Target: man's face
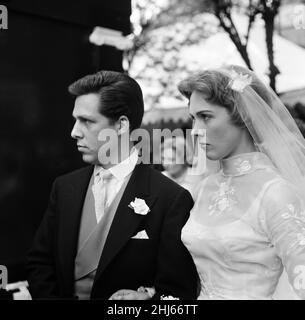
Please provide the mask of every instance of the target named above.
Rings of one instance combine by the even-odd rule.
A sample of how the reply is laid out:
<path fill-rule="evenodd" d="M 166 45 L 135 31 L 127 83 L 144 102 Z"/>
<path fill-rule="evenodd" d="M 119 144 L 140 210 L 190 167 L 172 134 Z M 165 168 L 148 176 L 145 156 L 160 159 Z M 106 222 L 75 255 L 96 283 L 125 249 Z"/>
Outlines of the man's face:
<path fill-rule="evenodd" d="M 82 95 L 76 98 L 74 107 L 73 112 L 73 116 L 75 120 L 75 123 L 71 133 L 72 138 L 77 139 L 77 145 L 79 152 L 81 152 L 84 161 L 90 164 L 99 164 L 98 157 L 98 152 L 101 146 L 105 143 L 98 140 L 98 136 L 101 130 L 110 128 L 115 130 L 115 126 L 110 124 L 110 122 L 108 118 L 102 115 L 99 111 L 100 102 L 98 94 L 92 93 L 88 94 Z"/>

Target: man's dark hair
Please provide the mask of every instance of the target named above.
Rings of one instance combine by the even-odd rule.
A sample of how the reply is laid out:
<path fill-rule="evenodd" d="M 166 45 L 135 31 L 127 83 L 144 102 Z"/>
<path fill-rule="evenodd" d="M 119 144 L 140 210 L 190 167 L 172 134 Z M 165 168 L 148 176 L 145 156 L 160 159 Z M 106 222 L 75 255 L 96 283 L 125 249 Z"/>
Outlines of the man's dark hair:
<path fill-rule="evenodd" d="M 70 85 L 68 89 L 71 94 L 76 97 L 87 94 L 94 93 L 98 94 L 100 98 L 100 113 L 109 119 L 113 123 L 118 120 L 121 116 L 125 115 L 129 119 L 130 125 L 130 131 L 138 128 L 141 126 L 144 110 L 144 105 L 142 91 L 138 83 L 133 79 L 127 75 L 119 72 L 111 71 L 101 71 L 94 74 L 85 76 Z"/>

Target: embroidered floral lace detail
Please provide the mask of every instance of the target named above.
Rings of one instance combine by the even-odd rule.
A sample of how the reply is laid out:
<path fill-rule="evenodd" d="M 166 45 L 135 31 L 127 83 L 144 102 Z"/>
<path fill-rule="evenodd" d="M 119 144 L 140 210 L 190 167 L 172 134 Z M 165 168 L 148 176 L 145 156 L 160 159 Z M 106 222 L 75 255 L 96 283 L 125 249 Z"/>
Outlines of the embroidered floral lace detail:
<path fill-rule="evenodd" d="M 305 234 L 299 233 L 298 232 L 297 237 L 299 242 L 299 246 L 300 245 L 304 246 L 305 244 Z M 304 230 L 305 232 L 305 229 Z"/>
<path fill-rule="evenodd" d="M 305 246 L 305 229 L 304 225 L 305 221 L 305 211 L 298 210 L 293 204 L 287 204 L 287 210 L 282 213 L 281 216 L 284 220 L 290 219 L 294 221 L 298 226 L 300 232 L 296 233 L 296 240 L 291 242 L 286 254 L 289 255 L 293 250 L 295 246 Z"/>
<path fill-rule="evenodd" d="M 223 176 L 237 176 L 251 173 L 257 170 L 267 169 L 268 170 L 274 168 L 270 160 L 267 156 L 259 152 L 251 152 L 249 153 L 241 154 L 234 156 L 230 158 L 222 159 L 220 162 L 221 171 L 220 171 Z"/>
<path fill-rule="evenodd" d="M 249 161 L 247 160 L 242 161 L 242 159 L 238 158 L 235 163 L 236 167 L 236 170 L 241 174 L 245 173 L 251 170 L 252 167 Z"/>
<path fill-rule="evenodd" d="M 237 203 L 233 196 L 235 193 L 235 188 L 232 186 L 230 186 L 230 180 L 220 183 L 219 190 L 214 193 L 211 197 L 211 200 L 212 204 L 207 208 L 210 210 L 209 215 L 220 214 L 227 210 L 227 211 L 231 211 L 233 206 L 233 205 Z"/>
<path fill-rule="evenodd" d="M 287 204 L 287 208 L 288 210 L 284 212 L 281 216 L 283 217 L 281 218 L 288 219 L 292 218 L 296 221 L 295 222 L 299 224 L 303 222 L 304 224 L 305 220 L 305 211 L 301 211 L 297 210 L 293 204 Z"/>
<path fill-rule="evenodd" d="M 287 256 L 291 255 L 294 251 L 295 251 L 296 247 L 301 246 L 305 246 L 305 228 L 303 228 L 302 227 L 301 232 L 297 233 L 296 236 L 295 240 L 290 242 L 287 248 L 286 253 Z"/>
<path fill-rule="evenodd" d="M 294 269 L 294 274 L 296 274 L 297 275 L 294 280 L 293 283 L 294 288 L 297 290 L 304 290 L 305 288 L 305 266 L 303 265 L 296 265 Z"/>

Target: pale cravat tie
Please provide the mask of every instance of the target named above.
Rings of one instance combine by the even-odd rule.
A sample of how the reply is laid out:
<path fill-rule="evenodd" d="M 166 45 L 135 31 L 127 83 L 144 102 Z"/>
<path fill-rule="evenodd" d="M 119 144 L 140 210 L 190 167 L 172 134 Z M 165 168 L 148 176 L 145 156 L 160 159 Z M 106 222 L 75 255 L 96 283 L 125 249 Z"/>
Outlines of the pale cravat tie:
<path fill-rule="evenodd" d="M 95 175 L 94 179 L 94 183 L 92 187 L 92 189 L 94 197 L 95 205 L 95 209 L 97 222 L 98 224 L 104 214 L 107 198 L 107 186 L 110 181 L 112 177 L 111 173 L 107 171 L 102 171 L 104 172 L 99 172 Z"/>

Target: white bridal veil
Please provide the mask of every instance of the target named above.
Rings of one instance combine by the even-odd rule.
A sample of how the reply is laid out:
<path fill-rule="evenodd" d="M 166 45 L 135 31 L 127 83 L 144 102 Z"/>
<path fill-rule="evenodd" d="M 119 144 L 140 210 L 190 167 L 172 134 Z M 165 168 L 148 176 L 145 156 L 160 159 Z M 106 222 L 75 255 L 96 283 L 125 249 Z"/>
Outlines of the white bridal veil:
<path fill-rule="evenodd" d="M 247 74 L 235 70 L 234 66 L 218 69 L 230 78 L 229 87 L 233 90 L 236 107 L 241 117 L 252 137 L 259 151 L 265 153 L 271 160 L 282 176 L 295 185 L 302 195 L 305 200 L 305 140 L 290 113 L 276 94 L 269 86 L 264 86 L 268 93 L 267 102 L 249 85 L 254 81 L 258 81 L 255 74 L 247 70 Z M 263 86 L 261 81 L 259 85 Z"/>

